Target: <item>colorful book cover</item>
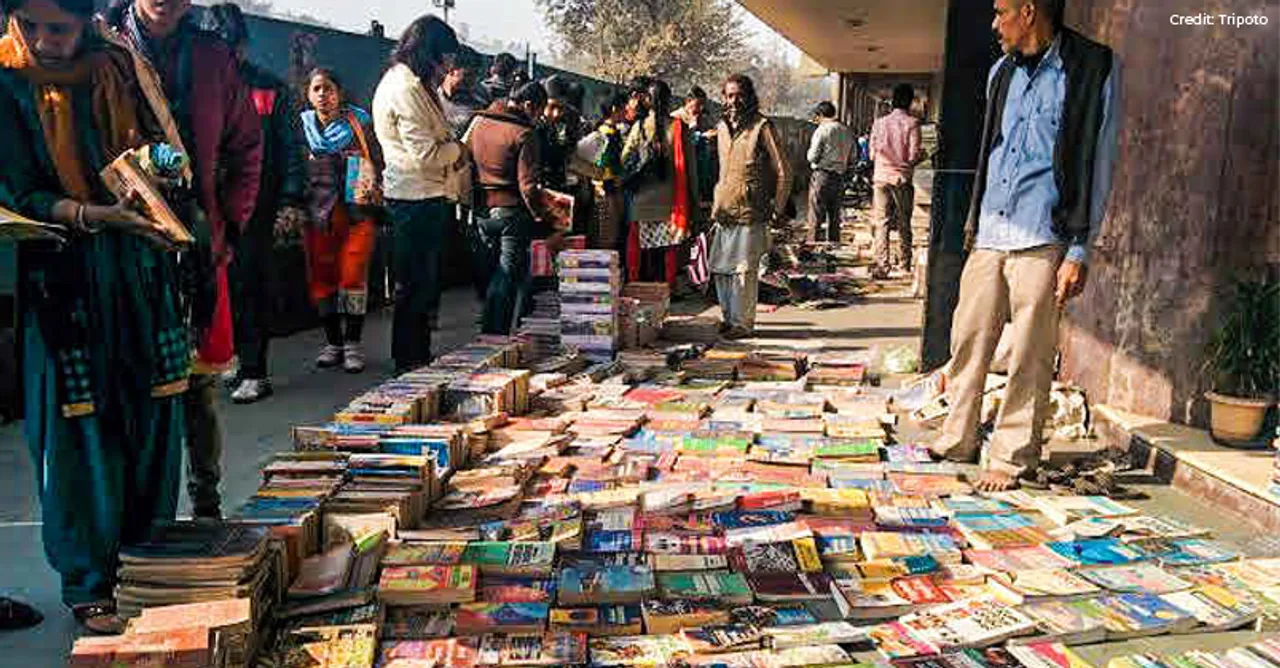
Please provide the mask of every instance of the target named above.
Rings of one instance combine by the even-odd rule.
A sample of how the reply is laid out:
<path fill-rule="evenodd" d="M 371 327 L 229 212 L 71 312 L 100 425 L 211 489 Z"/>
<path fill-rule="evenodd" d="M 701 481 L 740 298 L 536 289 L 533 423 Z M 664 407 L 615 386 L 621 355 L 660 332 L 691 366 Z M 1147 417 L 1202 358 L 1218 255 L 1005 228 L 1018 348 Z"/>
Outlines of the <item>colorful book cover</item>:
<path fill-rule="evenodd" d="M 389 546 L 381 561 L 382 566 L 445 565 L 456 565 L 462 563 L 462 558 L 468 546 L 467 542 L 440 542 L 438 543 L 399 543 Z"/>
<path fill-rule="evenodd" d="M 1185 628 L 1195 623 L 1194 617 L 1157 596 L 1148 594 L 1122 594 L 1096 599 L 1099 608 L 1102 612 L 1109 634 L 1117 638 L 1159 634 Z"/>
<path fill-rule="evenodd" d="M 1006 586 L 1017 595 L 1030 599 L 1059 598 L 1071 598 L 1097 594 L 1102 591 L 1089 580 L 1065 569 L 1017 571 L 1009 574 Z"/>
<path fill-rule="evenodd" d="M 653 590 L 655 585 L 654 576 L 651 570 L 645 566 L 608 566 L 601 568 L 583 568 L 567 567 L 561 569 L 558 581 L 558 594 L 562 599 L 577 600 L 587 600 L 620 596 L 627 597 L 638 597 Z"/>
<path fill-rule="evenodd" d="M 1008 648 L 1011 655 L 1027 668 L 1093 668 L 1070 648 L 1060 643 L 1036 643 L 1022 646 L 1012 646 Z"/>
<path fill-rule="evenodd" d="M 738 511 L 716 512 L 711 515 L 714 525 L 725 530 L 744 529 L 790 523 L 795 521 L 795 513 L 787 511 L 759 510 L 751 511 Z"/>
<path fill-rule="evenodd" d="M 618 627 L 635 626 L 642 622 L 641 606 L 637 604 L 628 605 L 610 605 L 570 608 L 556 608 L 551 610 L 549 619 L 551 627 L 559 630 L 582 631 L 604 627 Z"/>
<path fill-rule="evenodd" d="M 1014 572 L 1028 570 L 1067 568 L 1073 566 L 1075 562 L 1062 556 L 1043 545 L 1004 548 L 996 550 L 966 550 L 963 555 L 972 564 L 997 572 Z"/>
<path fill-rule="evenodd" d="M 454 617 L 452 611 L 435 606 L 387 606 L 380 634 L 384 639 L 401 640 L 420 640 L 450 637 L 454 632 Z"/>
<path fill-rule="evenodd" d="M 509 603 L 476 602 L 460 604 L 455 611 L 455 624 L 459 634 L 470 631 L 493 632 L 504 632 L 504 629 L 514 628 L 542 627 L 546 624 L 550 609 L 548 603 Z"/>
<path fill-rule="evenodd" d="M 925 575 L 894 578 L 890 584 L 892 590 L 899 596 L 915 605 L 930 605 L 946 603 L 950 602 L 950 598 L 935 584 L 932 576 Z"/>
<path fill-rule="evenodd" d="M 1180 591 L 1190 588 L 1192 584 L 1150 563 L 1082 570 L 1081 575 L 1096 585 L 1115 593 L 1139 593 L 1159 595 Z"/>
<path fill-rule="evenodd" d="M 479 638 L 443 638 L 430 640 L 405 640 L 384 642 L 378 652 L 377 668 L 416 668 L 437 665 L 455 668 L 470 668 L 478 664 Z"/>
<path fill-rule="evenodd" d="M 497 576 L 482 576 L 477 590 L 477 600 L 499 603 L 549 603 L 555 600 L 556 580 L 550 578 Z"/>
<path fill-rule="evenodd" d="M 476 572 L 474 566 L 468 565 L 458 566 L 424 566 L 383 568 L 378 587 L 380 595 L 389 594 L 428 594 L 434 597 L 460 602 L 474 600 L 476 584 Z"/>
<path fill-rule="evenodd" d="M 1193 566 L 1228 562 L 1237 560 L 1241 556 L 1239 552 L 1218 541 L 1195 538 L 1162 542 L 1143 542 L 1143 549 L 1156 555 L 1157 562 L 1162 566 L 1170 567 Z"/>
<path fill-rule="evenodd" d="M 1102 618 L 1093 613 L 1090 607 L 1077 605 L 1064 601 L 1043 601 L 1024 605 L 1020 608 L 1021 612 L 1036 622 L 1040 634 L 1062 641 L 1081 644 L 1101 640 L 1105 633 L 1105 626 Z"/>
<path fill-rule="evenodd" d="M 1149 557 L 1145 552 L 1135 547 L 1122 544 L 1117 538 L 1076 541 L 1051 542 L 1046 545 L 1056 553 L 1082 566 L 1125 565 L 1142 561 Z"/>
<path fill-rule="evenodd" d="M 678 634 L 667 634 L 663 635 L 646 635 L 603 638 L 592 638 L 589 642 L 590 666 L 596 668 L 664 668 L 676 657 L 692 654 L 692 649 L 684 638 Z"/>
<path fill-rule="evenodd" d="M 657 585 L 665 597 L 680 599 L 697 599 L 752 600 L 752 591 L 743 575 L 739 573 L 727 571 L 701 573 L 660 573 L 657 577 Z"/>

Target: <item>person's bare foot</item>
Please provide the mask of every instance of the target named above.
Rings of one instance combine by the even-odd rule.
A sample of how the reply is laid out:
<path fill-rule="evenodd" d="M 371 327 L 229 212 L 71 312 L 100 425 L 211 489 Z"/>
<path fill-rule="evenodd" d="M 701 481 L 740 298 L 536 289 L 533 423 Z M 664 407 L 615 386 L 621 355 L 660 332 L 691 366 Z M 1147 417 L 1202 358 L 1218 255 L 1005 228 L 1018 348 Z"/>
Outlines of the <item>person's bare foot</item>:
<path fill-rule="evenodd" d="M 991 470 L 985 470 L 974 486 L 979 492 L 1002 492 L 1019 488 L 1019 482 L 1017 478 L 1011 475 L 997 471 Z"/>

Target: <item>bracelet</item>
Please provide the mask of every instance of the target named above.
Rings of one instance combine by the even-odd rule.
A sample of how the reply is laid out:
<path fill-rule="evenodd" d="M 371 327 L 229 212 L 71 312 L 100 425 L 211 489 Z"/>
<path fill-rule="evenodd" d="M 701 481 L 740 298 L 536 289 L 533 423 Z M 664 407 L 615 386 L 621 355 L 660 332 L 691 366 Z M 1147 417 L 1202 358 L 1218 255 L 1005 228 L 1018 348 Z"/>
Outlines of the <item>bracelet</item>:
<path fill-rule="evenodd" d="M 100 224 L 91 224 L 86 220 L 85 215 L 88 206 L 82 203 L 77 203 L 78 207 L 75 216 L 75 224 L 77 228 L 86 233 L 94 234 L 100 231 L 104 227 Z"/>

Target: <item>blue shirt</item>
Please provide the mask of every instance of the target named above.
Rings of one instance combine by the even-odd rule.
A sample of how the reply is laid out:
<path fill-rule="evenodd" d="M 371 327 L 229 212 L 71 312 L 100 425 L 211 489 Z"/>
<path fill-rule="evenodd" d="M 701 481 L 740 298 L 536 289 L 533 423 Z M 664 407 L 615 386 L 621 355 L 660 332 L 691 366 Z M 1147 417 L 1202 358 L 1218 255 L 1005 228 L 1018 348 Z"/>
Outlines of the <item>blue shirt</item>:
<path fill-rule="evenodd" d="M 975 248 L 1002 251 L 1015 251 L 1064 242 L 1053 230 L 1052 212 L 1059 199 L 1053 171 L 1053 156 L 1065 103 L 1066 75 L 1059 50 L 1060 39 L 1056 38 L 1033 72 L 1022 66 L 1014 67 L 1003 112 L 1000 139 L 992 146 L 989 154 L 986 189 L 981 204 Z M 1089 239 L 1087 243 L 1070 245 L 1066 258 L 1086 263 L 1088 247 L 1097 235 L 1111 188 L 1117 134 L 1116 99 L 1119 63 L 1113 59 L 1113 68 L 1103 87 L 1103 119 L 1097 141 L 1091 202 Z M 988 91 L 995 75 L 1008 55 L 996 62 L 989 72 Z"/>

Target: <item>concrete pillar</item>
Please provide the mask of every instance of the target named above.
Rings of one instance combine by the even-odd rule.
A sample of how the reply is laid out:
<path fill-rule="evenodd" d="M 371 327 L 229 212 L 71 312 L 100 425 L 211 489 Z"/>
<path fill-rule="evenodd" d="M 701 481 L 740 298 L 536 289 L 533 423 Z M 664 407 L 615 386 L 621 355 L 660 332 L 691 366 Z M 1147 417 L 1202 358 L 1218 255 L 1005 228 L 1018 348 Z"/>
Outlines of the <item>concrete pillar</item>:
<path fill-rule="evenodd" d="M 942 74 L 938 153 L 931 211 L 931 230 L 921 359 L 925 369 L 937 368 L 949 359 L 951 321 L 958 297 L 960 275 L 964 263 L 963 234 L 979 147 L 987 74 L 997 55 L 990 25 L 994 12 L 990 0 L 951 0 L 948 11 L 944 70 Z"/>

